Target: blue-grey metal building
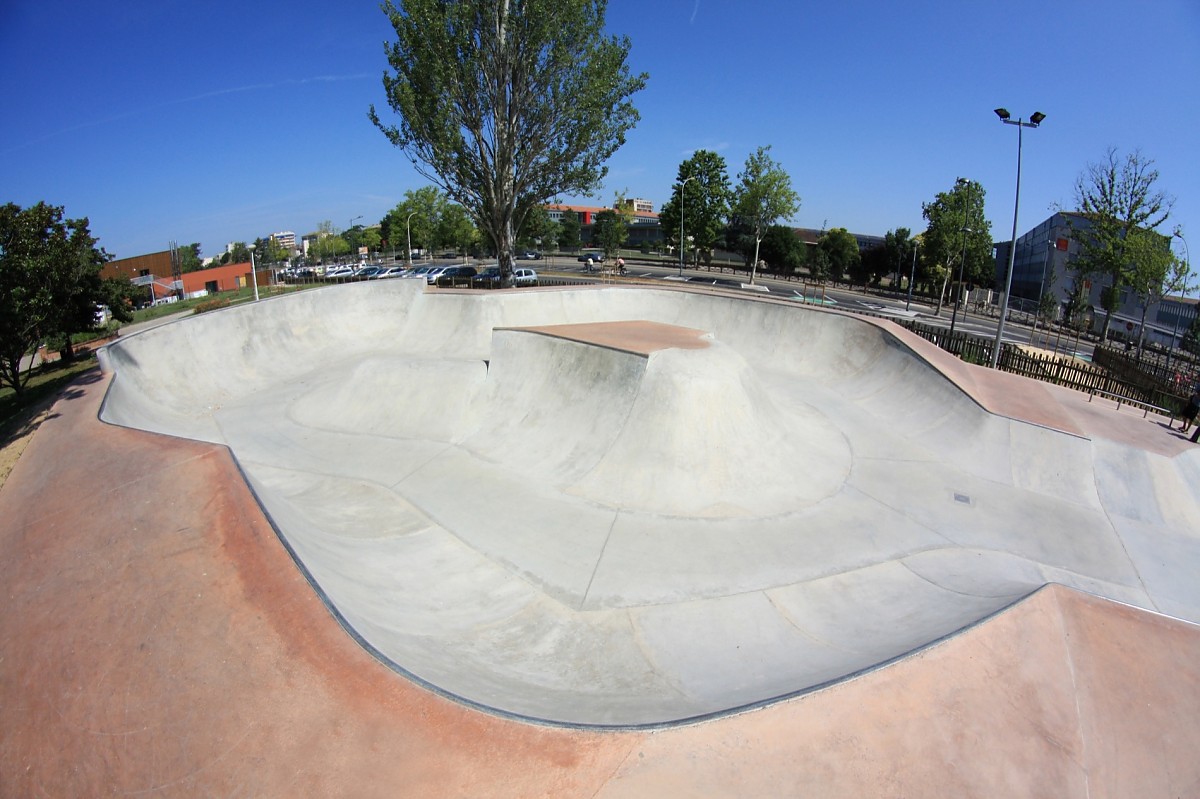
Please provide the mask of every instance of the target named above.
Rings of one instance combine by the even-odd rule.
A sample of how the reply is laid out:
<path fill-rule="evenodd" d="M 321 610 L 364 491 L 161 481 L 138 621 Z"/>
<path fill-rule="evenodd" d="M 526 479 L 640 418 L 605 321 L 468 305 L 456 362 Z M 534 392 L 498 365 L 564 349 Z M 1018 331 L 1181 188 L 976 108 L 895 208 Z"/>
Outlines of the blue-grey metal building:
<path fill-rule="evenodd" d="M 1041 295 L 1048 292 L 1056 299 L 1059 317 L 1079 282 L 1083 282 L 1093 316 L 1092 329 L 1098 331 L 1103 327 L 1105 314 L 1100 295 L 1111 283 L 1111 279 L 1103 275 L 1081 276 L 1076 262 L 1080 256 L 1081 246 L 1073 237 L 1088 229 L 1088 218 L 1073 212 L 1056 212 L 1017 239 L 1009 305 L 1011 309 L 1034 313 Z M 1114 313 L 1110 331 L 1118 338 L 1139 338 L 1144 315 L 1146 341 L 1166 345 L 1171 341 L 1176 346 L 1197 315 L 1197 299 L 1178 296 L 1151 298 L 1149 303 L 1126 287 L 1121 293 L 1119 306 Z M 1008 263 L 1008 241 L 995 244 L 996 264 L 996 285 L 1002 288 Z"/>

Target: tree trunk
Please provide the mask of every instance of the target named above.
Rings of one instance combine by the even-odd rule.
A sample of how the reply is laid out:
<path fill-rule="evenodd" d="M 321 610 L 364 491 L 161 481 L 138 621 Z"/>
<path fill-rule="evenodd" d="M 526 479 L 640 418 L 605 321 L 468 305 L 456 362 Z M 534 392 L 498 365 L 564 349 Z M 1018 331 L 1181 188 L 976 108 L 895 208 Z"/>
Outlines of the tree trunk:
<path fill-rule="evenodd" d="M 939 315 L 943 305 L 947 284 L 948 286 L 949 274 L 947 271 L 947 275 L 943 279 L 943 281 L 939 291 L 938 301 L 936 306 L 935 315 Z"/>
<path fill-rule="evenodd" d="M 750 280 L 750 284 L 753 285 L 756 277 L 758 262 L 759 264 L 759 249 L 762 238 L 756 235 L 755 247 Z"/>

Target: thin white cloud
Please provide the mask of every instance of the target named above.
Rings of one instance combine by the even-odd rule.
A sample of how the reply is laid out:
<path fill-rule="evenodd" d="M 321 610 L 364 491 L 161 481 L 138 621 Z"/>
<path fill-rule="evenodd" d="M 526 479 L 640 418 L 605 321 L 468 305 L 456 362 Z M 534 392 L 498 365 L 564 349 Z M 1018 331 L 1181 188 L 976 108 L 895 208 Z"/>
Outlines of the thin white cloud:
<path fill-rule="evenodd" d="M 66 127 L 5 149 L 0 152 L 6 154 L 43 141 L 80 130 L 101 126 L 150 112 L 168 106 L 188 103 L 225 95 L 255 91 L 272 90 L 285 86 L 305 85 L 311 83 L 328 83 L 344 81 L 359 80 L 376 77 L 376 75 L 362 73 L 347 75 L 328 75 L 297 79 L 289 79 L 272 83 L 263 83 L 215 90 L 187 97 L 171 99 L 155 105 L 147 106 Z"/>
<path fill-rule="evenodd" d="M 185 103 L 225 95 L 252 91 L 271 90 L 286 86 L 303 85 L 311 83 L 328 83 L 371 78 L 375 75 L 361 73 L 349 75 L 329 75 L 298 79 L 289 79 L 272 83 L 262 83 L 216 90 L 189 97 L 172 100 L 171 103 Z"/>

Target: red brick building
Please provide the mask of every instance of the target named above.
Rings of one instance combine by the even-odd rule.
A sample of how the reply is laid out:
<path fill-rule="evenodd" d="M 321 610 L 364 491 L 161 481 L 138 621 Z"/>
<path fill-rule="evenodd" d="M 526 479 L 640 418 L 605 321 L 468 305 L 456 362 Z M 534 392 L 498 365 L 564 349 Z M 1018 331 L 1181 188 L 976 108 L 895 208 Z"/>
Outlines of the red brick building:
<path fill-rule="evenodd" d="M 147 289 L 147 300 L 159 301 L 168 296 L 178 296 L 181 291 L 185 298 L 206 292 L 210 294 L 236 290 L 251 285 L 251 264 L 247 262 L 225 265 L 192 272 L 180 273 L 173 268 L 170 250 L 111 261 L 103 269 L 102 276 L 125 278 Z M 261 287 L 270 283 L 269 273 L 258 272 L 258 282 Z"/>

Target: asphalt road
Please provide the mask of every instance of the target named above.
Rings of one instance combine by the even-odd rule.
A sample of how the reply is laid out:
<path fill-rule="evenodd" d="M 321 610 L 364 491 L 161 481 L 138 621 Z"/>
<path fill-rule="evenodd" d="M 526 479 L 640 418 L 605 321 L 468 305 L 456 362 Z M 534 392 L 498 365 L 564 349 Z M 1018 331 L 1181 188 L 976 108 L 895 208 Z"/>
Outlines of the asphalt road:
<path fill-rule="evenodd" d="M 939 313 L 922 298 L 915 297 L 909 303 L 906 296 L 897 296 L 887 292 L 863 292 L 840 287 L 835 288 L 794 280 L 785 280 L 769 276 L 758 276 L 754 284 L 766 288 L 772 296 L 791 298 L 805 294 L 808 301 L 857 312 L 868 312 L 916 320 L 921 323 L 950 329 L 953 320 L 954 329 L 971 335 L 995 339 L 998 325 L 998 317 L 959 310 L 955 318 L 951 306 L 945 305 Z M 1076 341 L 1066 336 L 1058 337 L 1055 330 L 1035 330 L 1011 313 L 1004 332 L 1004 342 L 1035 345 L 1062 352 L 1073 352 L 1085 358 L 1091 359 L 1093 344 L 1086 340 Z M 659 266 L 627 261 L 627 276 L 652 279 L 679 280 L 680 270 L 676 267 Z M 581 278 L 589 278 L 582 264 L 566 257 L 556 257 L 548 260 L 530 262 L 536 267 L 555 272 L 578 273 Z M 707 278 L 735 281 L 746 280 L 745 273 L 683 269 L 683 278 Z"/>

